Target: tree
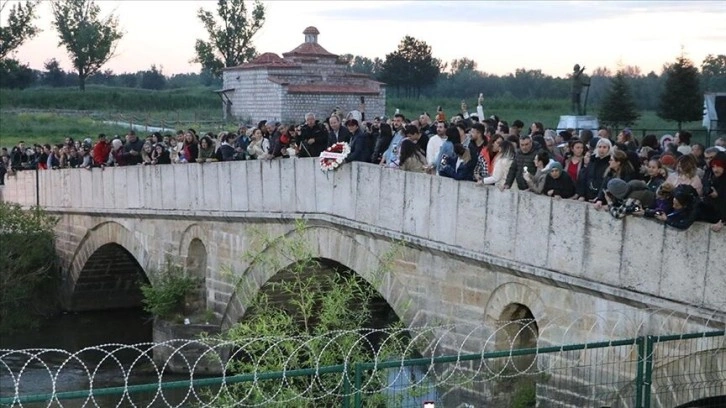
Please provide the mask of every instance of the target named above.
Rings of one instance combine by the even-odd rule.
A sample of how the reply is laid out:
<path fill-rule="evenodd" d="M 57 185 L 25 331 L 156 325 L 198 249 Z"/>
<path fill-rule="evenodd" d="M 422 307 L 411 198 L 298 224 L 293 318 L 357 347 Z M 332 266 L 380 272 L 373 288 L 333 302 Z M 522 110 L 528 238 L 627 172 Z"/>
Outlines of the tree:
<path fill-rule="evenodd" d="M 720 54 L 716 56 L 709 54 L 704 59 L 701 66 L 703 79 L 703 89 L 706 91 L 717 92 L 726 91 L 726 55 Z"/>
<path fill-rule="evenodd" d="M 66 81 L 66 73 L 62 69 L 57 59 L 53 58 L 44 63 L 45 72 L 42 77 L 42 84 L 53 87 L 61 87 L 65 85 Z"/>
<path fill-rule="evenodd" d="M 166 83 L 166 79 L 161 70 L 162 69 L 157 69 L 156 65 L 152 65 L 150 70 L 145 71 L 142 73 L 141 84 L 141 88 L 146 89 L 160 90 L 165 88 Z"/>
<path fill-rule="evenodd" d="M 39 0 L 30 0 L 23 3 L 17 3 L 12 6 L 9 11 L 7 21 L 7 26 L 0 26 L 0 60 L 4 60 L 9 54 L 20 46 L 25 41 L 35 36 L 40 30 L 31 23 L 36 17 L 36 10 Z M 0 16 L 10 1 L 4 0 L 0 0 Z"/>
<path fill-rule="evenodd" d="M 431 47 L 425 42 L 410 36 L 405 36 L 400 43 L 397 50 L 387 55 L 382 67 L 381 76 L 381 80 L 390 84 L 396 86 L 397 90 L 402 87 L 405 91 L 407 96 L 420 96 L 421 90 L 425 86 L 434 84 L 441 71 L 441 62 L 437 59 L 433 58 Z"/>
<path fill-rule="evenodd" d="M 199 8 L 197 15 L 203 24 L 209 36 L 209 41 L 196 40 L 195 48 L 196 56 L 193 61 L 201 64 L 203 70 L 209 70 L 217 77 L 221 76 L 222 68 L 237 66 L 253 59 L 256 55 L 256 50 L 252 43 L 252 38 L 263 25 L 265 21 L 265 7 L 260 1 L 256 0 L 250 17 L 244 0 L 218 0 L 217 9 L 217 14 L 222 21 L 222 25 L 218 24 L 212 12 Z"/>
<path fill-rule="evenodd" d="M 106 62 L 114 56 L 116 47 L 123 34 L 120 30 L 118 20 L 112 13 L 104 19 L 99 17 L 100 7 L 92 0 L 55 0 L 51 3 L 54 20 L 53 24 L 59 34 L 59 45 L 64 45 L 69 53 L 73 65 L 78 73 L 80 91 L 85 91 L 85 82 L 87 77 L 99 71 Z"/>
<path fill-rule="evenodd" d="M 16 329 L 20 329 L 38 324 L 38 314 L 46 314 L 49 310 L 33 310 L 44 304 L 49 309 L 53 307 L 53 295 L 58 289 L 57 285 L 60 281 L 57 271 L 54 244 L 54 228 L 58 221 L 57 217 L 51 216 L 38 207 L 29 211 L 22 209 L 20 205 L 0 202 L 0 265 L 0 329 L 4 333 Z"/>
<path fill-rule="evenodd" d="M 400 244 L 393 243 L 388 251 L 371 260 L 373 281 L 368 283 L 350 270 L 324 264 L 313 255 L 314 251 L 305 235 L 306 224 L 299 220 L 291 233 L 275 237 L 258 233 L 242 259 L 252 267 L 266 270 L 265 274 L 278 273 L 283 279 L 271 279 L 251 301 L 243 320 L 231 326 L 219 339 L 243 344 L 245 357 L 230 362 L 228 367 L 233 374 L 271 372 L 367 361 L 375 354 L 380 360 L 419 357 L 415 349 L 425 347 L 422 339 L 412 342 L 398 318 L 373 319 L 371 304 L 385 302 L 374 287 L 390 277 L 392 264 L 403 248 Z M 341 387 L 339 376 L 311 376 L 293 378 L 281 388 L 277 382 L 263 381 L 251 385 L 241 384 L 229 388 L 226 392 L 214 396 L 218 406 L 246 405 L 285 406 L 342 406 L 341 396 L 334 392 L 326 392 Z M 379 390 L 389 383 L 384 370 L 379 370 L 375 376 L 364 372 L 363 388 Z M 366 406 L 399 406 L 379 392 L 366 394 Z M 312 399 L 312 404 L 301 404 L 300 396 Z M 365 333 L 380 330 L 378 339 Z M 421 390 L 417 385 L 410 389 L 412 395 Z M 299 339 L 304 339 L 305 347 L 299 347 Z M 239 281 L 241 291 L 245 281 Z M 295 261 L 286 266 L 287 261 Z"/>
<path fill-rule="evenodd" d="M 464 58 L 456 59 L 452 60 L 451 65 L 451 75 L 456 75 L 461 73 L 475 71 L 477 68 L 477 63 L 474 61 L 465 57 Z"/>
<path fill-rule="evenodd" d="M 663 119 L 668 120 L 677 121 L 679 131 L 683 122 L 693 121 L 701 119 L 703 114 L 703 97 L 700 90 L 699 77 L 698 71 L 691 61 L 680 55 L 675 63 L 669 66 L 664 73 L 666 76 L 664 90 L 661 95 L 657 115 Z"/>
<path fill-rule="evenodd" d="M 623 70 L 619 70 L 616 75 L 611 81 L 611 85 L 605 96 L 600 108 L 599 116 L 602 123 L 616 128 L 618 127 L 632 125 L 639 117 L 629 84 L 626 79 L 626 75 Z"/>
<path fill-rule="evenodd" d="M 36 73 L 26 65 L 21 64 L 15 59 L 8 58 L 6 59 L 0 60 L 0 88 L 12 88 L 23 89 L 29 87 L 36 79 Z"/>
<path fill-rule="evenodd" d="M 379 58 L 372 59 L 361 56 L 355 56 L 351 54 L 344 54 L 339 56 L 339 61 L 347 66 L 350 72 L 365 74 L 375 78 L 379 75 L 383 61 Z"/>

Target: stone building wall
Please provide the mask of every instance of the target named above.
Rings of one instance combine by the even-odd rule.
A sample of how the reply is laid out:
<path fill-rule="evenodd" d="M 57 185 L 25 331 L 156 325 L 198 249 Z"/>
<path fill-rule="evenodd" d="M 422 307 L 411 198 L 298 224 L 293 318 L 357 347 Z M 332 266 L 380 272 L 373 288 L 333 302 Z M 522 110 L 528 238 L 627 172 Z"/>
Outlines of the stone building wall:
<path fill-rule="evenodd" d="M 282 118 L 284 123 L 301 123 L 304 119 L 304 115 L 309 112 L 315 113 L 317 118 L 322 119 L 330 115 L 333 110 L 338 107 L 344 112 L 359 109 L 360 101 L 360 95 L 340 94 L 287 94 L 283 96 L 283 103 Z M 385 89 L 382 90 L 380 95 L 365 95 L 366 109 L 366 118 L 371 119 L 376 116 L 383 116 L 385 109 Z"/>
<path fill-rule="evenodd" d="M 232 104 L 232 114 L 238 121 L 246 121 L 250 120 L 254 123 L 260 120 L 280 119 L 281 114 L 283 87 L 268 80 L 269 73 L 267 69 L 256 69 L 254 70 L 246 70 L 224 71 L 225 85 L 236 90 L 229 94 Z"/>

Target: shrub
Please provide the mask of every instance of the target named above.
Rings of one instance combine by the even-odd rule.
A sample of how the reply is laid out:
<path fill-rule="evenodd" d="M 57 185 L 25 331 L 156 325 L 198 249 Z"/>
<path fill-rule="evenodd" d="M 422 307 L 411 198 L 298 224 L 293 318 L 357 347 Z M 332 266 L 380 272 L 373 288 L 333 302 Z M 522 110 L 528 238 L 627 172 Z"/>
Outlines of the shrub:
<path fill-rule="evenodd" d="M 32 319 L 33 315 L 46 314 L 56 307 L 58 277 L 56 273 L 56 259 L 53 229 L 59 219 L 45 213 L 40 209 L 23 210 L 19 205 L 0 202 L 0 331 L 10 331 L 37 324 L 37 319 Z"/>
<path fill-rule="evenodd" d="M 168 259 L 164 268 L 155 274 L 156 278 L 153 284 L 144 284 L 140 286 L 144 297 L 142 301 L 144 306 L 144 310 L 156 317 L 166 320 L 175 321 L 181 319 L 185 312 L 185 306 L 187 298 L 195 294 L 202 279 L 188 276 L 185 276 L 183 269 L 179 266 L 173 264 Z"/>

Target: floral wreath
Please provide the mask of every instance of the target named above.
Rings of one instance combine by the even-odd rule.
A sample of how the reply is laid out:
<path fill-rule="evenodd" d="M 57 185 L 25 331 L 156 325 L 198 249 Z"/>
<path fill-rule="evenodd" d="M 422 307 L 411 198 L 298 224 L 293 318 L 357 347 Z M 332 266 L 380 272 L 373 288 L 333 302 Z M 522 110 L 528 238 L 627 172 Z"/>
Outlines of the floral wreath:
<path fill-rule="evenodd" d="M 350 147 L 348 143 L 344 142 L 339 142 L 334 144 L 321 153 L 320 158 L 320 169 L 325 172 L 337 169 L 343 163 L 345 159 L 350 153 Z"/>

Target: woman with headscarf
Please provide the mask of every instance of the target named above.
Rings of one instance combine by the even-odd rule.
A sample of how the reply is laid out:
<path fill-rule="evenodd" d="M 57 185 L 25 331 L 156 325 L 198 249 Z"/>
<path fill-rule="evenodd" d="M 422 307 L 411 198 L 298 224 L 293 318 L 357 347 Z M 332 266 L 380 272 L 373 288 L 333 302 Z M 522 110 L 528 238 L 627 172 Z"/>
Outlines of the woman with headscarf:
<path fill-rule="evenodd" d="M 595 151 L 589 157 L 589 161 L 586 168 L 581 172 L 582 180 L 579 184 L 577 193 L 580 201 L 587 201 L 594 202 L 597 198 L 603 185 L 604 176 L 609 166 L 611 154 L 612 144 L 609 139 L 601 138 L 595 142 Z"/>
<path fill-rule="evenodd" d="M 567 172 L 563 171 L 563 166 L 558 162 L 556 162 L 551 165 L 549 172 L 546 176 L 543 191 L 543 193 L 551 197 L 562 198 L 572 198 L 575 194 L 575 184 Z"/>

